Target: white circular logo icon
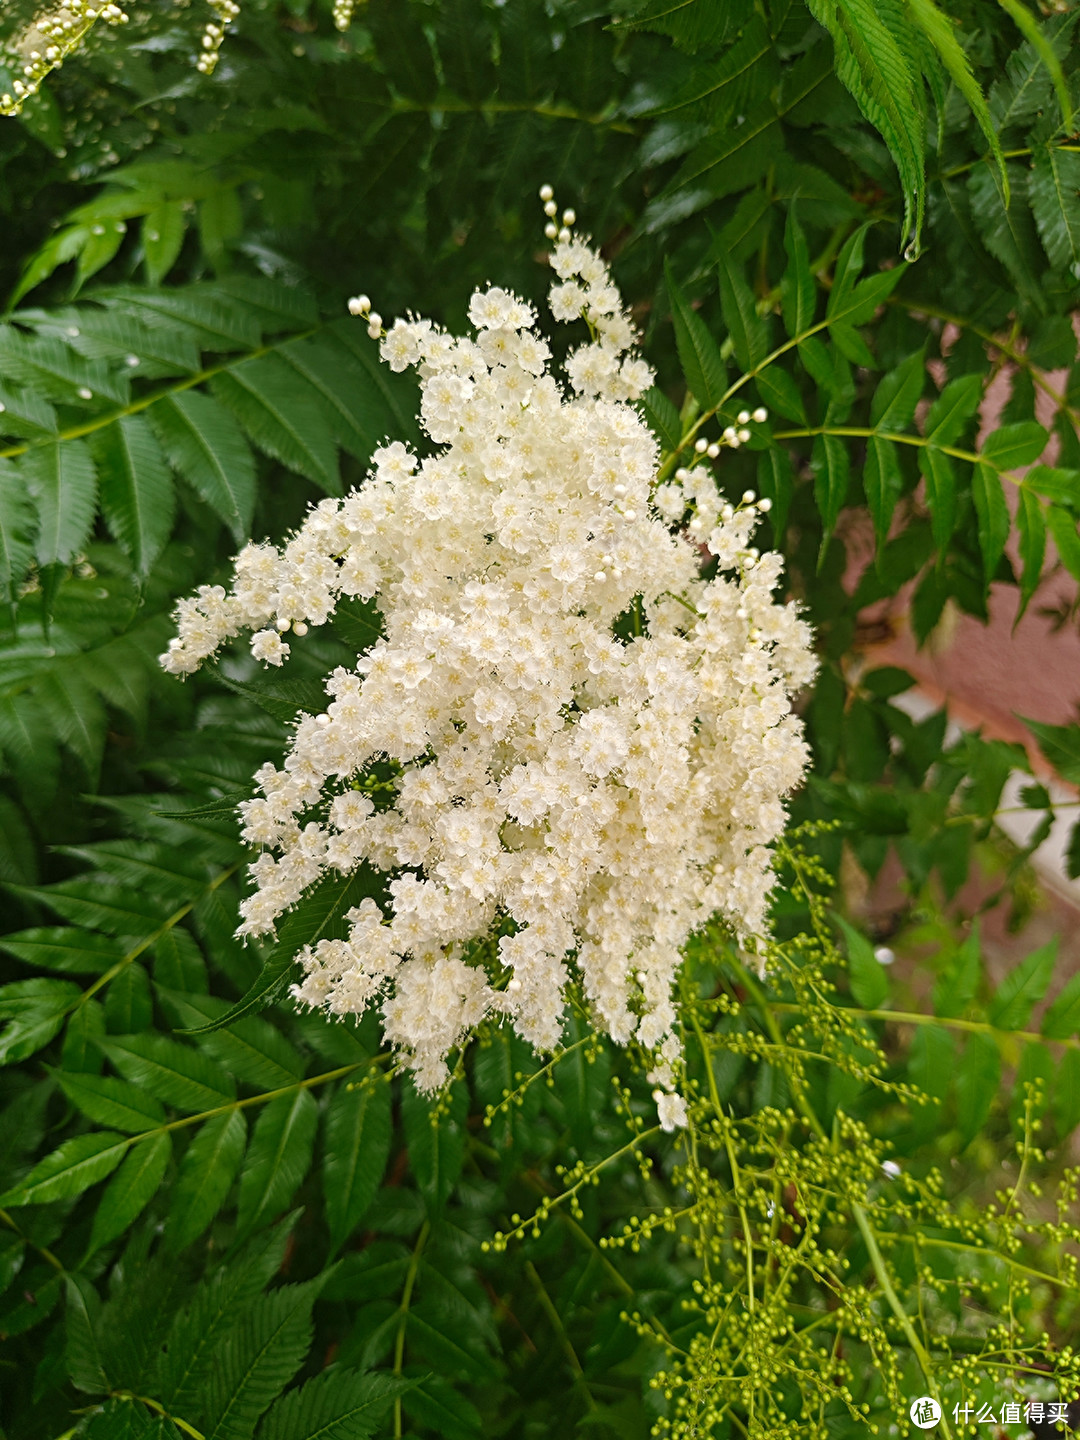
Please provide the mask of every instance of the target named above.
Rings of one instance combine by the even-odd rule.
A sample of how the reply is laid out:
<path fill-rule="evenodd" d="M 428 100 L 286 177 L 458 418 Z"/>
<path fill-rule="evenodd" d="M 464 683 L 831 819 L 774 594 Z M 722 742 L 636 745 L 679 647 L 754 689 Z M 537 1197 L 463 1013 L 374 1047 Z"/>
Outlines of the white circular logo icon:
<path fill-rule="evenodd" d="M 940 1404 L 933 1397 L 925 1396 L 916 1399 L 910 1404 L 909 1411 L 910 1419 L 915 1426 L 921 1429 L 928 1429 L 938 1424 L 942 1414 Z"/>

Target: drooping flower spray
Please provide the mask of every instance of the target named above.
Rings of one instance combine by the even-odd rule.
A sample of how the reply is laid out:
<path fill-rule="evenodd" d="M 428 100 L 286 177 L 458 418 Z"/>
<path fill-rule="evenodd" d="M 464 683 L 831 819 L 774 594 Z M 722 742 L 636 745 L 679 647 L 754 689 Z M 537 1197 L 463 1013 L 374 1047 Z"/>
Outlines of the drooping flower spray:
<path fill-rule="evenodd" d="M 808 756 L 790 696 L 814 674 L 809 631 L 794 605 L 774 600 L 782 560 L 751 545 L 763 502 L 724 503 L 712 474 L 715 444 L 658 487 L 658 444 L 633 403 L 653 382 L 607 265 L 543 188 L 555 280 L 548 298 L 556 321 L 587 321 L 591 338 L 569 354 L 560 383 L 531 306 L 496 286 L 475 292 L 468 310 L 475 334 L 453 337 L 426 320 L 397 320 L 387 332 L 363 296 L 355 303 L 392 370 L 418 369 L 422 424 L 434 449 L 421 459 L 396 440 L 375 451 L 369 480 L 342 500 L 321 500 L 283 547 L 250 543 L 237 557 L 232 588 L 204 587 L 177 609 L 179 632 L 161 662 L 169 672 L 187 674 L 243 629 L 264 664 L 281 665 L 293 636 L 326 622 L 341 595 L 374 600 L 382 619 L 383 637 L 328 679 L 326 712 L 300 715 L 283 767 L 265 766 L 255 776 L 262 796 L 242 804 L 245 839 L 261 847 L 239 934 L 261 936 L 327 872 L 349 873 L 365 861 L 389 875 L 387 911 L 368 898 L 350 914 L 350 936 L 303 949 L 297 999 L 341 1016 L 380 1004 L 384 1031 L 426 1091 L 446 1082 L 446 1056 L 487 1016 L 503 1016 L 538 1049 L 559 1044 L 567 985 L 577 972 L 597 1026 L 622 1045 L 634 1038 L 651 1054 L 660 1120 L 669 1129 L 683 1122 L 674 982 L 686 938 L 718 911 L 743 936 L 762 931 L 772 877 L 769 846 L 785 825 L 783 798 L 801 779 Z M 378 809 L 369 792 L 373 765 L 389 762 L 395 775 L 393 803 Z M 469 943 L 497 932 L 497 958 L 486 968 Z M 719 562 L 714 579 L 701 578 L 709 557 Z"/>

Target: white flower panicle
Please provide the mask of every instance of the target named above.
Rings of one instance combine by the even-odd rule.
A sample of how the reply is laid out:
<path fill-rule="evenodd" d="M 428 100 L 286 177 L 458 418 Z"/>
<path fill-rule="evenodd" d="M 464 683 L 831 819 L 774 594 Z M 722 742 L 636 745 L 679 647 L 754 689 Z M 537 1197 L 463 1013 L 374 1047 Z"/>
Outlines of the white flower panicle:
<path fill-rule="evenodd" d="M 576 966 L 598 1025 L 621 1045 L 635 1039 L 655 1057 L 650 1074 L 665 1129 L 683 1122 L 673 984 L 686 938 L 717 911 L 743 936 L 762 931 L 771 881 L 769 846 L 785 825 L 783 798 L 803 775 L 807 751 L 789 697 L 814 674 L 809 630 L 793 605 L 774 601 L 782 561 L 750 544 L 764 502 L 724 503 L 710 470 L 719 446 L 703 444 L 667 484 L 656 485 L 657 442 L 631 403 L 652 383 L 651 370 L 631 349 L 636 337 L 603 258 L 571 229 L 571 211 L 553 233 L 551 309 L 558 320 L 586 319 L 592 338 L 569 355 L 561 388 L 531 306 L 496 286 L 476 291 L 468 308 L 475 335 L 452 337 L 425 319 L 397 320 L 386 333 L 365 296 L 350 305 L 382 339 L 382 356 L 392 369 L 418 368 L 423 426 L 436 448 L 422 460 L 397 441 L 376 451 L 368 483 L 342 499 L 321 500 L 283 548 L 251 543 L 237 557 L 231 590 L 209 585 L 178 606 L 179 633 L 161 663 L 174 674 L 188 673 L 243 629 L 262 663 L 279 666 L 290 652 L 284 636 L 326 622 L 341 595 L 376 601 L 384 633 L 369 651 L 328 678 L 326 713 L 300 716 L 285 764 L 257 772 L 260 797 L 242 804 L 246 840 L 262 847 L 239 933 L 264 936 L 318 879 L 368 863 L 389 875 L 387 911 L 369 899 L 350 913 L 350 936 L 305 948 L 298 1000 L 342 1015 L 380 1002 L 385 1031 L 427 1091 L 447 1080 L 446 1055 L 487 1015 L 505 1016 L 529 1043 L 546 1050 L 559 1043 L 566 987 Z M 378 803 L 373 765 L 393 774 L 392 804 Z M 744 443 L 761 412 L 743 415 L 726 444 Z M 499 935 L 487 969 L 471 942 Z M 701 575 L 715 556 L 716 578 Z"/>

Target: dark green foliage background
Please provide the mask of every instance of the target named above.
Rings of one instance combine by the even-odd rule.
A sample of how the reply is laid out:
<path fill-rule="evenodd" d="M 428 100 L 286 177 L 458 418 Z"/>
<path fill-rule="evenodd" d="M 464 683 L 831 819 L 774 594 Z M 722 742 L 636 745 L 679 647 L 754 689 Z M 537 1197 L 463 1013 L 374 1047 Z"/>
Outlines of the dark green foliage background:
<path fill-rule="evenodd" d="M 1017 585 L 1026 606 L 1055 565 L 1080 581 L 1080 371 L 1071 319 L 1080 289 L 1080 180 L 1076 16 L 974 0 L 949 6 L 695 0 L 611 8 L 578 0 L 369 0 L 340 35 L 322 3 L 248 4 L 211 80 L 190 65 L 204 16 L 166 1 L 133 5 L 127 28 L 100 34 L 0 131 L 0 290 L 12 300 L 0 328 L 0 875 L 5 887 L 0 1049 L 0 1433 L 12 1440 L 205 1436 L 209 1440 L 348 1440 L 371 1433 L 455 1436 L 646 1435 L 666 1404 L 648 1385 L 661 1353 L 620 1317 L 633 1309 L 682 1334 L 697 1262 L 666 1233 L 616 1253 L 596 1245 L 628 1218 L 680 1204 L 669 1139 L 627 1149 L 627 1112 L 648 1127 L 648 1089 L 626 1057 L 586 1043 L 583 1012 L 569 1017 L 566 1057 L 485 1128 L 483 1115 L 541 1063 L 500 1031 L 483 1037 L 434 1117 L 379 1056 L 376 1025 L 331 1024 L 278 1003 L 297 946 L 332 929 L 353 898 L 332 886 L 303 905 L 265 954 L 232 940 L 245 859 L 231 811 L 258 764 L 281 753 L 292 714 L 320 701 L 319 677 L 372 639 L 372 616 L 343 608 L 271 686 L 238 654 L 180 686 L 157 670 L 176 598 L 225 577 L 228 557 L 248 536 L 282 538 L 311 502 L 361 483 L 370 451 L 385 435 L 417 441 L 411 383 L 386 371 L 344 301 L 363 289 L 387 317 L 411 308 L 457 326 L 474 286 L 489 279 L 539 299 L 545 287 L 537 187 L 547 180 L 607 250 L 661 378 L 644 406 L 672 469 L 745 406 L 770 409 L 762 437 L 721 461 L 724 487 L 770 495 L 772 535 L 818 634 L 823 669 L 804 707 L 816 765 L 793 819 L 839 821 L 809 843 L 835 877 L 846 849 L 871 876 L 895 850 L 919 919 L 956 894 L 989 845 L 1004 779 L 1026 756 L 973 735 L 947 747 L 943 715 L 916 724 L 892 700 L 912 683 L 901 671 L 861 668 L 859 611 L 913 581 L 912 624 L 924 640 L 950 604 L 984 617 L 989 584 Z M 1054 1145 L 1080 1121 L 1075 983 L 1033 1029 L 1032 1006 L 1057 989 L 1042 951 L 992 993 L 979 962 L 978 931 L 937 928 L 933 1008 L 888 977 L 853 931 L 841 993 L 931 1105 L 886 1102 L 866 1079 L 823 1066 L 810 1101 L 824 1123 L 851 1114 L 918 1173 L 963 1156 L 961 1195 L 979 1196 L 1024 1125 L 1024 1083 L 1034 1081 Z M 755 1002 L 719 939 L 693 962 L 688 993 L 720 983 L 744 1010 L 707 1016 L 718 1035 L 786 1034 L 803 999 L 797 983 Z M 708 1061 L 690 1046 L 692 1080 L 743 1119 L 789 1102 L 782 1051 Z M 603 1165 L 603 1183 L 503 1254 L 480 1246 L 564 1187 L 556 1166 Z M 1039 1291 L 1017 1309 L 1016 1327 L 1068 1338 L 1072 1303 Z M 1036 726 L 1036 736 L 1063 779 L 1080 782 L 1080 728 Z M 879 544 L 853 595 L 842 585 L 856 511 L 867 512 Z M 1003 363 L 1014 367 L 1002 428 L 978 443 L 978 409 Z M 834 1241 L 872 1287 L 868 1255 L 851 1223 Z M 794 891 L 777 908 L 784 940 L 810 923 Z M 1022 909 L 1024 854 L 1001 867 L 1001 892 Z M 813 1434 L 792 1381 L 776 1386 L 779 1411 Z M 835 1436 L 864 1428 L 839 1402 L 819 1419 Z M 887 1007 L 926 1014 L 904 1035 L 879 1015 Z M 1047 829 L 1050 796 L 1033 782 L 1028 803 Z M 6 11 L 0 33 L 15 37 L 34 7 Z M 886 1404 L 871 1366 L 856 1400 Z M 1034 413 L 1040 392 L 1052 410 L 1053 447 Z M 898 1366 L 915 1364 L 897 1329 Z"/>

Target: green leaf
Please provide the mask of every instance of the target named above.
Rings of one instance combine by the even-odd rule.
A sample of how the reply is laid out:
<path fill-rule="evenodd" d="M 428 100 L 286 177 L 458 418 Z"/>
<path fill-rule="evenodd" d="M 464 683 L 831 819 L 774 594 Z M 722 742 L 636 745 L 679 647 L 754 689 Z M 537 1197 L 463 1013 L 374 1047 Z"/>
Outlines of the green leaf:
<path fill-rule="evenodd" d="M 781 279 L 781 295 L 783 319 L 788 336 L 793 339 L 805 333 L 813 325 L 816 299 L 814 278 L 810 266 L 809 251 L 805 235 L 796 217 L 795 205 L 791 204 L 785 228 L 785 248 L 788 258 L 788 264 Z"/>
<path fill-rule="evenodd" d="M 419 1093 L 412 1084 L 407 1084 L 402 1091 L 402 1118 L 412 1172 L 430 1213 L 437 1214 L 442 1210 L 460 1174 L 464 1159 L 466 1138 L 467 1098 L 463 1084 L 452 1086 L 449 1096 L 449 1107 L 437 1108 L 432 1099 Z"/>
<path fill-rule="evenodd" d="M 484 1422 L 478 1410 L 450 1381 L 439 1376 L 431 1376 L 403 1396 L 403 1409 L 411 1419 L 432 1430 L 444 1440 L 482 1440 L 484 1433 Z"/>
<path fill-rule="evenodd" d="M 840 322 L 830 322 L 829 333 L 835 347 L 850 363 L 869 369 L 878 369 L 874 355 L 859 331 L 849 324 Z"/>
<path fill-rule="evenodd" d="M 768 339 L 765 323 L 758 314 L 753 295 L 740 269 L 734 265 L 727 252 L 722 249 L 717 259 L 722 310 L 737 360 L 744 373 L 756 369 L 768 352 Z"/>
<path fill-rule="evenodd" d="M 275 1219 L 288 1204 L 308 1171 L 314 1144 L 317 1121 L 317 1105 L 308 1090 L 297 1088 L 293 1094 L 282 1095 L 266 1104 L 259 1115 L 240 1178 L 237 1238 L 245 1238 L 255 1230 Z"/>
<path fill-rule="evenodd" d="M 680 47 L 691 53 L 712 50 L 729 38 L 733 29 L 744 24 L 749 17 L 749 6 L 739 0 L 718 8 L 701 0 L 645 0 L 645 4 L 634 8 L 631 18 L 619 22 L 628 29 L 643 29 L 655 31 L 671 36 Z"/>
<path fill-rule="evenodd" d="M 1045 519 L 1059 557 L 1069 574 L 1076 580 L 1080 580 L 1080 534 L 1078 530 L 1076 517 L 1067 511 L 1051 504 L 1045 511 Z"/>
<path fill-rule="evenodd" d="M 113 1036 L 102 1042 L 102 1048 L 124 1077 L 170 1105 L 190 1113 L 214 1109 L 230 1102 L 236 1097 L 232 1079 L 213 1061 L 189 1047 L 155 1032 L 122 1037 Z"/>
<path fill-rule="evenodd" d="M 641 397 L 639 404 L 644 418 L 661 445 L 662 453 L 667 454 L 677 449 L 681 441 L 682 429 L 678 411 L 662 390 L 654 386 Z"/>
<path fill-rule="evenodd" d="M 111 934 L 142 938 L 158 927 L 163 917 L 152 909 L 148 913 L 143 907 L 145 899 L 121 887 L 108 885 L 99 880 L 76 879 L 49 886 L 35 887 L 8 887 L 30 899 L 39 901 L 64 918 L 76 924 Z"/>
<path fill-rule="evenodd" d="M 1023 566 L 1021 580 L 1021 603 L 1018 619 L 1024 612 L 1041 579 L 1046 541 L 1046 525 L 1044 511 L 1036 496 L 1022 486 L 1020 492 L 1020 504 L 1017 514 L 1020 558 Z"/>
<path fill-rule="evenodd" d="M 938 446 L 952 446 L 961 435 L 978 408 L 982 395 L 984 377 L 980 372 L 961 376 L 948 382 L 928 411 L 926 423 L 926 438 Z"/>
<path fill-rule="evenodd" d="M 77 1136 L 67 1141 L 37 1164 L 25 1179 L 0 1197 L 0 1205 L 9 1208 L 32 1204 L 43 1204 L 76 1197 L 88 1188 L 111 1173 L 126 1152 L 128 1141 L 116 1132 L 95 1132 Z"/>
<path fill-rule="evenodd" d="M 98 1393 L 108 1390 L 109 1384 L 102 1360 L 97 1332 L 101 1310 L 100 1300 L 90 1281 L 83 1275 L 69 1274 L 64 1277 L 67 1300 L 65 1320 L 67 1369 L 69 1377 L 76 1388 L 91 1393 Z"/>
<path fill-rule="evenodd" d="M 951 1087 L 956 1069 L 956 1045 L 953 1035 L 943 1026 L 919 1025 L 912 1041 L 908 1071 L 911 1082 L 927 1095 L 938 1100 L 944 1100 Z"/>
<path fill-rule="evenodd" d="M 880 1009 L 889 997 L 889 983 L 887 973 L 876 957 L 870 941 L 840 916 L 834 916 L 845 938 L 848 957 L 849 981 L 853 997 L 860 1008 L 870 1010 Z"/>
<path fill-rule="evenodd" d="M 121 958 L 122 952 L 114 942 L 103 935 L 71 926 L 33 928 L 0 937 L 0 949 L 35 967 L 62 973 L 98 975 L 105 972 Z"/>
<path fill-rule="evenodd" d="M 105 1004 L 107 1030 L 111 1033 L 125 1035 L 147 1030 L 151 1025 L 153 1017 L 153 1005 L 150 993 L 149 978 L 141 963 L 129 962 L 109 984 Z"/>
<path fill-rule="evenodd" d="M 152 1136 L 133 1145 L 105 1190 L 95 1215 L 89 1249 L 93 1252 L 121 1235 L 133 1224 L 159 1188 L 171 1157 L 172 1143 L 168 1132 Z"/>
<path fill-rule="evenodd" d="M 1056 51 L 1044 34 L 1037 20 L 1020 0 L 997 0 L 1001 6 L 1012 19 L 1027 41 L 1032 45 L 1051 76 L 1060 104 L 1063 128 L 1069 130 L 1072 124 L 1073 110 L 1068 84 Z"/>
<path fill-rule="evenodd" d="M 826 317 L 833 320 L 843 308 L 853 292 L 862 268 L 868 226 L 863 224 L 847 237 L 838 254 L 826 308 Z"/>
<path fill-rule="evenodd" d="M 838 295 L 835 289 L 830 295 L 830 307 L 828 311 L 831 332 L 835 337 L 842 324 L 851 327 L 868 323 L 895 288 L 905 273 L 907 266 L 897 265 L 891 268 L 870 276 L 858 283 L 847 293 Z"/>
<path fill-rule="evenodd" d="M 717 345 L 702 319 L 691 306 L 675 279 L 669 263 L 665 262 L 665 279 L 672 310 L 672 315 L 679 358 L 688 389 L 705 409 L 720 405 L 726 386 L 726 370 Z"/>
<path fill-rule="evenodd" d="M 1025 421 L 1000 427 L 987 437 L 980 452 L 981 457 L 1002 472 L 1033 464 L 1043 452 L 1049 439 L 1047 431 L 1035 421 Z"/>
<path fill-rule="evenodd" d="M 325 1155 L 323 1171 L 323 1190 L 332 1250 L 337 1251 L 350 1236 L 365 1213 L 381 1183 L 389 1154 L 391 1135 L 390 1086 L 381 1077 L 340 1087 L 327 1108 L 325 1123 Z"/>
<path fill-rule="evenodd" d="M 875 435 L 868 438 L 863 476 L 864 489 L 873 522 L 879 551 L 887 541 L 893 514 L 903 487 L 903 479 L 897 449 L 894 442 Z"/>
<path fill-rule="evenodd" d="M 53 273 L 59 265 L 66 263 L 75 258 L 90 238 L 90 227 L 83 225 L 66 226 L 47 241 L 29 261 L 9 302 L 12 307 Z"/>
<path fill-rule="evenodd" d="M 802 424 L 806 424 L 806 412 L 796 381 L 787 371 L 775 364 L 757 372 L 754 378 L 754 383 L 766 408 Z"/>
<path fill-rule="evenodd" d="M 931 445 L 919 450 L 919 465 L 926 484 L 926 495 L 931 514 L 931 522 L 934 541 L 940 552 L 944 552 L 955 527 L 957 479 L 954 465 L 949 455 Z"/>
<path fill-rule="evenodd" d="M 66 1015 L 81 996 L 80 988 L 72 982 L 43 978 L 35 978 L 6 985 L 0 991 L 0 1020 L 8 1022 L 0 1036 L 0 1065 L 8 1065 L 27 1058 L 47 1044 L 59 1030 Z"/>
<path fill-rule="evenodd" d="M 202 1234 L 225 1202 L 239 1167 L 247 1142 L 247 1124 L 243 1111 L 236 1109 L 212 1118 L 202 1126 L 181 1160 L 165 1231 L 165 1244 L 173 1253 L 185 1247 Z"/>
<path fill-rule="evenodd" d="M 1080 974 L 1072 976 L 1046 1011 L 1041 1027 L 1041 1033 L 1046 1039 L 1068 1040 L 1080 1033 Z"/>
<path fill-rule="evenodd" d="M 1061 778 L 1071 784 L 1080 785 L 1080 725 L 1057 726 L 1035 721 L 1027 717 L 1020 717 L 1035 737 L 1043 754 Z"/>
<path fill-rule="evenodd" d="M 924 351 L 919 349 L 886 374 L 877 385 L 871 403 L 870 417 L 872 425 L 883 432 L 896 433 L 908 430 L 914 419 L 918 403 L 925 387 L 927 372 Z"/>
<path fill-rule="evenodd" d="M 1057 957 L 1058 942 L 1056 938 L 1033 952 L 1004 977 L 989 1006 L 989 1019 L 996 1028 L 1004 1030 L 1024 1030 L 1035 1005 L 1045 993 L 1053 975 Z"/>
<path fill-rule="evenodd" d="M 973 928 L 972 932 L 958 948 L 948 967 L 935 983 L 933 991 L 933 1007 L 935 1015 L 945 1018 L 954 1018 L 962 1015 L 976 995 L 981 975 L 980 938 L 978 928 Z"/>
<path fill-rule="evenodd" d="M 367 372 L 347 349 L 332 335 L 322 335 L 316 339 L 294 339 L 279 347 L 277 352 L 286 363 L 296 371 L 304 387 L 316 393 L 322 404 L 328 426 L 339 445 L 360 460 L 367 461 L 375 447 L 383 440 L 390 420 L 382 395 L 376 390 Z"/>
<path fill-rule="evenodd" d="M 953 19 L 941 12 L 931 0 L 908 0 L 909 13 L 928 39 L 957 87 L 967 102 L 988 144 L 1006 185 L 1005 165 L 997 133 L 985 96 L 973 73 L 967 56 L 956 38 Z"/>
<path fill-rule="evenodd" d="M 292 723 L 300 712 L 317 713 L 325 708 L 326 698 L 325 682 L 307 677 L 289 677 L 273 675 L 246 682 L 234 680 L 221 667 L 208 667 L 215 678 L 227 688 L 250 700 L 275 718 L 286 724 Z"/>
<path fill-rule="evenodd" d="M 310 1346 L 312 1331 L 311 1310 L 327 1272 L 306 1284 L 282 1286 L 239 1313 L 221 1342 L 203 1404 L 199 1427 L 214 1440 L 249 1440 L 258 1419 L 298 1370 Z"/>
<path fill-rule="evenodd" d="M 80 409 L 88 407 L 99 408 L 103 399 L 126 405 L 130 390 L 129 375 L 110 366 L 100 359 L 92 360 L 79 354 L 57 336 L 40 334 L 30 335 L 0 322 L 0 372 L 9 383 L 23 385 L 47 398 Z"/>
<path fill-rule="evenodd" d="M 96 474 L 90 450 L 84 441 L 72 440 L 38 446 L 28 451 L 21 462 L 27 490 L 36 503 L 39 519 L 37 558 L 40 564 L 67 563 L 86 545 L 96 512 L 97 487 Z"/>
<path fill-rule="evenodd" d="M 907 671 L 895 666 L 883 666 L 871 670 L 861 675 L 859 679 L 860 687 L 879 699 L 887 699 L 911 689 L 916 683 L 914 677 Z"/>
<path fill-rule="evenodd" d="M 150 418 L 170 463 L 229 528 L 237 544 L 241 544 L 250 533 L 256 490 L 255 460 L 241 430 L 231 414 L 208 395 L 188 389 L 165 397 L 149 409 Z"/>
<path fill-rule="evenodd" d="M 885 139 L 900 174 L 905 209 L 902 241 L 912 235 L 917 245 L 921 233 L 925 199 L 923 120 L 921 112 L 921 88 L 913 65 L 884 20 L 882 11 L 869 0 L 810 0 L 811 13 L 832 35 L 836 49 L 835 66 L 837 75 L 852 94 L 863 113 Z"/>
<path fill-rule="evenodd" d="M 261 330 L 257 316 L 251 308 L 233 301 L 216 286 L 192 286 L 154 290 L 140 286 L 115 286 L 95 291 L 94 299 L 108 306 L 128 310 L 149 312 L 148 318 L 178 322 L 192 330 L 203 348 L 224 353 L 255 349 L 261 341 Z"/>
<path fill-rule="evenodd" d="M 84 1073 L 70 1073 L 65 1070 L 58 1073 L 57 1078 L 65 1095 L 80 1111 L 97 1124 L 128 1133 L 140 1133 L 165 1124 L 166 1116 L 160 1101 L 125 1081 L 115 1077 Z"/>
<path fill-rule="evenodd" d="M 155 985 L 181 991 L 187 995 L 207 993 L 208 987 L 206 964 L 198 945 L 188 931 L 179 926 L 173 926 L 155 942 L 153 949 L 154 959 L 153 973 Z"/>
<path fill-rule="evenodd" d="M 9 462 L 0 459 L 0 595 L 13 604 L 17 597 L 18 588 L 25 577 L 34 556 L 37 524 L 37 513 L 26 492 L 26 487 L 20 471 Z"/>
<path fill-rule="evenodd" d="M 340 495 L 341 489 L 335 447 L 317 393 L 278 355 L 268 354 L 244 360 L 212 381 L 213 392 L 234 414 L 258 448 L 313 482 L 327 494 Z"/>
<path fill-rule="evenodd" d="M 349 927 L 343 916 L 367 896 L 379 896 L 383 881 L 365 866 L 350 876 L 329 875 L 321 881 L 283 918 L 278 928 L 279 939 L 255 982 L 244 996 L 214 1021 L 190 1030 L 196 1035 L 228 1025 L 245 1015 L 255 1013 L 275 1001 L 284 993 L 295 965 L 297 952 L 305 945 L 315 945 L 321 938 L 343 938 Z"/>
<path fill-rule="evenodd" d="M 259 275 L 235 273 L 214 282 L 211 291 L 239 304 L 242 309 L 255 316 L 266 332 L 272 334 L 316 327 L 319 322 L 319 309 L 312 292 L 304 286 L 284 281 L 273 281 Z"/>
<path fill-rule="evenodd" d="M 1032 158 L 1032 168 L 1028 180 L 1028 194 L 1037 229 L 1051 264 L 1060 270 L 1076 274 L 1080 261 L 1080 154 L 1052 145 L 1034 147 Z"/>
<path fill-rule="evenodd" d="M 198 229 L 203 252 L 215 271 L 219 272 L 227 269 L 229 261 L 229 244 L 241 235 L 243 227 L 243 217 L 235 185 L 226 184 L 215 186 L 201 200 L 198 211 Z"/>
<path fill-rule="evenodd" d="M 1001 1067 L 998 1047 L 994 1039 L 980 1034 L 974 1034 L 969 1037 L 960 1060 L 957 1072 L 957 1114 L 962 1146 L 966 1147 L 985 1124 L 1000 1085 Z"/>
<path fill-rule="evenodd" d="M 1054 1076 L 1052 1096 L 1052 1109 L 1059 1137 L 1063 1139 L 1070 1134 L 1080 1122 L 1080 1051 L 1071 1048 L 1063 1056 Z"/>
<path fill-rule="evenodd" d="M 363 1373 L 334 1366 L 277 1400 L 267 1413 L 259 1430 L 259 1440 L 362 1440 L 373 1433 L 385 1416 L 393 1399 L 413 1387 L 418 1382 L 383 1373 Z"/>
<path fill-rule="evenodd" d="M 159 286 L 176 263 L 182 248 L 187 223 L 184 202 L 180 200 L 164 200 L 144 216 L 141 235 L 147 279 L 151 286 Z"/>
<path fill-rule="evenodd" d="M 223 1028 L 198 1036 L 200 1047 L 239 1080 L 264 1090 L 272 1090 L 294 1084 L 303 1074 L 303 1058 L 275 1027 L 256 1016 L 248 1016 Z M 228 1002 L 208 995 L 185 994 L 158 987 L 160 997 L 180 1026 L 196 1028 L 223 1015 L 230 1007 Z"/>
<path fill-rule="evenodd" d="M 261 1234 L 240 1248 L 226 1266 L 211 1271 L 200 1281 L 188 1305 L 176 1314 L 158 1356 L 156 1371 L 151 1377 L 154 1396 L 175 1413 L 193 1414 L 206 1404 L 207 1377 L 217 1369 L 220 1352 L 240 1313 L 250 1312 L 261 1291 L 280 1268 L 296 1215 L 275 1228 Z"/>
<path fill-rule="evenodd" d="M 977 520 L 979 545 L 982 556 L 985 582 L 989 584 L 1001 559 L 1010 530 L 1010 517 L 1002 481 L 997 471 L 989 465 L 980 462 L 974 467 L 972 490 Z"/>
<path fill-rule="evenodd" d="M 357 597 L 341 597 L 331 618 L 331 624 L 337 636 L 359 656 L 365 654 L 383 633 L 382 617 L 375 600 L 365 601 Z"/>
<path fill-rule="evenodd" d="M 1006 206 L 998 174 L 987 166 L 977 166 L 970 174 L 966 187 L 971 216 L 978 239 L 1006 269 L 1013 284 L 1022 297 L 1040 311 L 1045 310 L 1045 301 L 1041 292 L 1040 277 L 1044 267 L 1043 253 L 1030 210 L 1017 202 Z M 1006 167 L 1013 197 L 1025 194 L 1027 171 L 1008 161 Z"/>
<path fill-rule="evenodd" d="M 103 1409 L 96 1409 L 90 1419 L 86 1429 L 80 1432 L 81 1440 L 183 1440 L 182 1434 L 167 1418 L 152 1415 L 133 1400 L 110 1400 Z"/>
<path fill-rule="evenodd" d="M 61 1064 L 66 1074 L 99 1074 L 105 1061 L 97 1042 L 105 1035 L 104 1008 L 95 1000 L 88 1000 L 75 1009 L 68 1019 L 61 1051 Z"/>
<path fill-rule="evenodd" d="M 794 491 L 794 473 L 789 452 L 780 445 L 770 444 L 768 448 L 759 453 L 757 472 L 757 487 L 761 496 L 770 500 L 772 507 L 769 517 L 776 542 L 781 544 Z"/>
<path fill-rule="evenodd" d="M 846 443 L 839 437 L 828 433 L 814 437 L 810 464 L 814 479 L 814 497 L 823 524 L 822 555 L 846 499 L 850 482 L 850 461 Z"/>

